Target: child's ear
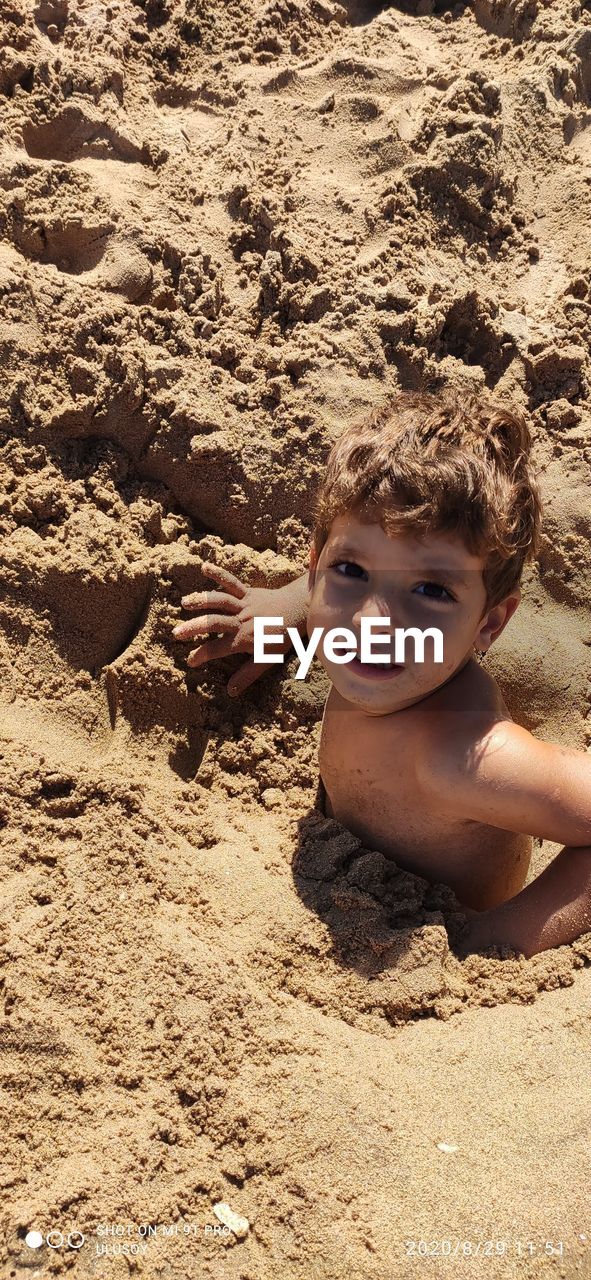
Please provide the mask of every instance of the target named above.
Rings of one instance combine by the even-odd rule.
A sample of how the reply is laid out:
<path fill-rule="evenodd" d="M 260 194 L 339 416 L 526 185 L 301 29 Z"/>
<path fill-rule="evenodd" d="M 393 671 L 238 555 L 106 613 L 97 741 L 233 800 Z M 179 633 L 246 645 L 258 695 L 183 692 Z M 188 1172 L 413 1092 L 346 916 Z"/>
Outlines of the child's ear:
<path fill-rule="evenodd" d="M 315 545 L 313 543 L 310 548 L 309 559 L 308 582 L 308 590 L 311 591 L 314 585 L 318 560 L 318 556 Z"/>
<path fill-rule="evenodd" d="M 491 609 L 484 617 L 478 634 L 474 642 L 474 648 L 481 652 L 486 652 L 502 632 L 519 605 L 521 598 L 520 588 L 516 588 L 505 599 Z"/>

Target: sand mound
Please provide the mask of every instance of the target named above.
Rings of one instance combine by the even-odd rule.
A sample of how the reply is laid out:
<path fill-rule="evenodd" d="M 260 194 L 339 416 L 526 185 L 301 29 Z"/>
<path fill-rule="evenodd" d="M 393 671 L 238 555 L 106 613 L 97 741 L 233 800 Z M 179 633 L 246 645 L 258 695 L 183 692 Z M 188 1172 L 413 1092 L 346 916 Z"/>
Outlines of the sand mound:
<path fill-rule="evenodd" d="M 3 1265 L 7 1275 L 29 1274 L 28 1228 L 80 1228 L 94 1243 L 74 1260 L 82 1275 L 137 1266 L 146 1276 L 321 1277 L 408 1275 L 406 1240 L 461 1235 L 514 1242 L 488 1262 L 490 1275 L 575 1274 L 583 1224 L 585 1012 L 589 939 L 524 962 L 503 956 L 458 961 L 449 945 L 462 922 L 451 893 L 395 869 L 314 810 L 317 730 L 325 685 L 267 680 L 236 704 L 224 692 L 231 664 L 191 673 L 170 634 L 184 593 L 207 583 L 203 562 L 213 558 L 251 581 L 285 582 L 306 558 L 314 487 L 329 446 L 345 424 L 396 387 L 490 387 L 530 410 L 546 508 L 545 539 L 520 612 L 493 661 L 514 715 L 542 735 L 589 746 L 591 579 L 589 504 L 591 285 L 587 247 L 591 203 L 591 15 L 581 3 L 483 0 L 467 4 L 259 0 L 9 1 L 0 20 L 0 335 L 2 343 L 0 478 L 2 839 L 6 976 L 1 1034 L 10 1209 Z M 136 1258 L 95 1253 L 97 1222 L 197 1223 L 195 1237 L 153 1235 Z M 214 1201 L 225 1200 L 253 1222 L 248 1240 L 205 1233 Z M 452 1179 L 437 1143 L 459 1134 L 468 1114 Z M 558 1090 L 572 1118 L 568 1149 L 552 1104 Z M 38 1258 L 57 1275 L 74 1256 L 44 1247 Z M 566 1233 L 568 1260 L 542 1250 Z M 509 1144 L 496 1155 L 489 1135 L 501 1126 Z M 519 1254 L 514 1241 L 535 1238 L 539 1253 Z M 553 852 L 537 850 L 536 871 Z"/>

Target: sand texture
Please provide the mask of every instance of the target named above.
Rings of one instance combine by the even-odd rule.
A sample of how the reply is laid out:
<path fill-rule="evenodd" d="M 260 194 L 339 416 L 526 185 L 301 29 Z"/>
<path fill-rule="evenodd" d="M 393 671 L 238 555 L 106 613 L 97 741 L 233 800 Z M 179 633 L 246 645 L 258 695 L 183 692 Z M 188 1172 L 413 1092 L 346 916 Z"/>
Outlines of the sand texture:
<path fill-rule="evenodd" d="M 591 8 L 574 0 L 475 0 L 474 4 L 290 0 L 3 0 L 0 16 L 0 805 L 1 1277 L 170 1277 L 179 1280 L 391 1280 L 444 1276 L 591 1278 L 589 1203 L 591 936 L 527 961 L 502 956 L 455 958 L 447 938 L 461 923 L 452 893 L 400 871 L 316 811 L 316 751 L 325 680 L 266 679 L 237 701 L 224 688 L 236 660 L 188 672 L 186 647 L 171 640 L 183 593 L 206 584 L 202 562 L 213 559 L 256 583 L 280 584 L 299 572 L 307 553 L 314 486 L 329 446 L 345 425 L 396 387 L 488 387 L 530 409 L 546 510 L 544 539 L 519 612 L 491 661 L 515 717 L 538 734 L 581 748 L 591 743 L 591 267 Z M 28 1230 L 83 1232 L 85 1246 L 30 1250 Z M 225 1232 L 212 1207 L 221 1201 L 249 1223 Z M 99 1224 L 125 1224 L 126 1235 L 96 1235 Z M 534 857 L 538 872 L 555 850 L 541 846 Z"/>

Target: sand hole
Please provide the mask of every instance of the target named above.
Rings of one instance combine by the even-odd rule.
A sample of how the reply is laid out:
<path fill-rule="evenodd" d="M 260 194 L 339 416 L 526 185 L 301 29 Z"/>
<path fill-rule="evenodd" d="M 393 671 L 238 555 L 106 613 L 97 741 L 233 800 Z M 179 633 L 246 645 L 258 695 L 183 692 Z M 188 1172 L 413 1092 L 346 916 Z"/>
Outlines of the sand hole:
<path fill-rule="evenodd" d="M 347 12 L 351 26 L 361 26 L 369 23 L 382 12 L 387 9 L 393 7 L 389 0 L 347 0 L 344 6 Z"/>
<path fill-rule="evenodd" d="M 403 0 L 399 0 L 395 3 L 391 0 L 345 0 L 344 6 L 348 13 L 349 21 L 352 26 L 360 26 L 367 25 L 383 12 L 389 9 L 415 16 L 427 16 L 458 8 L 458 4 L 448 0 Z"/>
<path fill-rule="evenodd" d="M 177 743 L 175 747 L 170 751 L 168 759 L 171 769 L 182 779 L 187 782 L 195 779 L 204 756 L 209 740 L 209 734 L 194 726 L 189 726 L 186 732 L 186 741 Z"/>
<path fill-rule="evenodd" d="M 443 354 L 452 356 L 470 366 L 481 366 L 484 371 L 487 385 L 492 388 L 505 371 L 516 352 L 510 340 L 502 344 L 497 332 L 482 308 L 477 297 L 471 294 L 466 297 L 457 300 L 450 309 L 440 336 Z"/>

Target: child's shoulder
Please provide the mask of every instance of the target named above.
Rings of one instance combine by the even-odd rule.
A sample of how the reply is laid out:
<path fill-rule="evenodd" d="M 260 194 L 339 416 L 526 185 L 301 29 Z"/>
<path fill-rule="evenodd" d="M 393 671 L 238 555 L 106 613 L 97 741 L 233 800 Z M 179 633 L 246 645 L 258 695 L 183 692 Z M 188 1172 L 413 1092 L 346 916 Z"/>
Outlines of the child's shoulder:
<path fill-rule="evenodd" d="M 589 846 L 591 842 L 591 755 L 540 739 L 506 717 L 492 718 L 487 722 L 467 715 L 463 725 L 461 716 L 456 719 L 456 731 L 449 734 L 447 748 L 442 736 L 438 742 L 429 741 L 417 764 L 418 775 L 425 798 L 441 813 L 452 814 L 457 819 L 479 822 L 508 831 L 526 833 L 569 846 Z"/>
<path fill-rule="evenodd" d="M 511 733 L 514 726 L 498 685 L 489 673 L 475 662 L 469 662 L 457 675 L 422 704 L 420 716 L 420 740 L 423 769 L 450 782 L 458 772 L 472 767 L 480 754 L 495 735 Z"/>

